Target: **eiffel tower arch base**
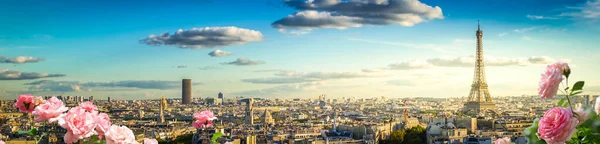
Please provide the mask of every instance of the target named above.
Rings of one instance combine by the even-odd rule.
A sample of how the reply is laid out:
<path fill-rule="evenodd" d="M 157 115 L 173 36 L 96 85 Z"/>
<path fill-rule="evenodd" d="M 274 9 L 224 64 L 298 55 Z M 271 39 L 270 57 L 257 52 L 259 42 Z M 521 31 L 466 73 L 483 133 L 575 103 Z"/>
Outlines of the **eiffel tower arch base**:
<path fill-rule="evenodd" d="M 471 111 L 476 113 L 481 114 L 488 112 L 492 112 L 497 113 L 495 103 L 491 102 L 477 102 L 472 101 L 465 103 L 463 111 L 467 112 Z"/>

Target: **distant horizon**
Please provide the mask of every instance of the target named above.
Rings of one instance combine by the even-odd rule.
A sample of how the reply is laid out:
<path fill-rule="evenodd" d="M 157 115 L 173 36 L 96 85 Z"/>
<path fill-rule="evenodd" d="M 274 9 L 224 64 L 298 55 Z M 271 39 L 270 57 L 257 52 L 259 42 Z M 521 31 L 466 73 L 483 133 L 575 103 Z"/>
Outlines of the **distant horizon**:
<path fill-rule="evenodd" d="M 373 96 L 424 96 L 431 97 L 468 96 L 473 81 L 476 49 L 476 33 L 479 21 L 483 36 L 483 49 L 486 80 L 492 97 L 537 93 L 538 83 L 546 66 L 559 61 L 567 62 L 573 70 L 569 82 L 586 81 L 583 95 L 600 95 L 600 82 L 596 79 L 600 68 L 600 34 L 600 13 L 600 0 L 552 0 L 496 1 L 492 0 L 470 1 L 402 0 L 372 1 L 309 1 L 305 0 L 219 1 L 144 1 L 143 6 L 136 0 L 115 2 L 109 1 L 42 1 L 34 5 L 20 1 L 0 1 L 0 27 L 4 28 L 0 33 L 0 99 L 16 99 L 19 94 L 46 95 L 94 95 L 119 99 L 144 99 L 160 97 L 160 95 L 181 96 L 181 79 L 187 78 L 193 81 L 192 95 L 215 96 L 219 92 L 237 96 L 278 98 L 295 97 L 316 97 L 321 94 L 350 97 Z"/>

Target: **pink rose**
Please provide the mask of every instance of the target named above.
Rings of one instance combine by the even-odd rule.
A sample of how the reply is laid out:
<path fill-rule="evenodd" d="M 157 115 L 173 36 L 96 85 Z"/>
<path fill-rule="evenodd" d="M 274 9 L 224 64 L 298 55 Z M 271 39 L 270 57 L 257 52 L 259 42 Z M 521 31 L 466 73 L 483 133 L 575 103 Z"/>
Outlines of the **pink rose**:
<path fill-rule="evenodd" d="M 589 112 L 586 112 L 583 108 L 582 104 L 578 103 L 577 105 L 576 103 L 575 109 L 573 111 L 577 114 L 576 116 L 579 122 L 579 125 L 584 123 L 584 122 L 588 120 L 589 116 Z"/>
<path fill-rule="evenodd" d="M 33 97 L 33 102 L 35 106 L 37 106 L 45 102 L 45 100 L 41 97 Z"/>
<path fill-rule="evenodd" d="M 137 144 L 137 142 L 135 139 L 134 133 L 128 128 L 124 126 L 120 127 L 118 126 L 112 125 L 109 130 L 105 135 L 106 141 L 107 144 Z"/>
<path fill-rule="evenodd" d="M 600 97 L 597 97 L 596 99 L 594 109 L 595 107 L 595 113 L 596 111 L 597 115 L 600 115 Z"/>
<path fill-rule="evenodd" d="M 151 139 L 145 138 L 144 140 L 144 144 L 158 144 L 158 141 L 155 139 Z"/>
<path fill-rule="evenodd" d="M 67 132 L 64 137 L 65 143 L 74 143 L 81 139 L 89 137 L 95 134 L 94 130 L 96 126 L 94 118 L 95 119 L 97 113 L 88 112 L 80 107 L 74 107 L 69 110 L 66 114 L 62 114 L 58 122 L 59 125 L 67 130 Z"/>
<path fill-rule="evenodd" d="M 20 95 L 14 105 L 17 108 L 22 112 L 25 113 L 29 113 L 33 112 L 35 105 L 34 101 L 38 101 L 36 97 L 29 95 L 31 94 L 28 94 L 24 95 Z"/>
<path fill-rule="evenodd" d="M 84 109 L 88 112 L 98 111 L 96 110 L 98 110 L 96 104 L 95 106 L 92 102 L 88 101 L 86 102 L 84 102 L 79 105 L 79 107 L 83 108 Z"/>
<path fill-rule="evenodd" d="M 503 137 L 505 138 L 497 139 L 495 143 L 496 144 L 511 144 L 511 139 L 507 137 Z"/>
<path fill-rule="evenodd" d="M 542 75 L 542 77 L 539 83 L 538 93 L 542 99 L 552 98 L 557 94 L 558 88 L 563 79 L 563 75 L 566 69 L 567 71 L 568 69 L 568 63 L 558 62 L 547 66 L 546 70 Z"/>
<path fill-rule="evenodd" d="M 539 121 L 538 129 L 539 137 L 544 140 L 550 144 L 554 144 L 563 143 L 570 140 L 573 134 L 577 132 L 576 125 L 577 127 L 578 122 L 577 118 L 574 118 L 572 113 L 570 109 L 561 107 L 552 108 L 545 112 L 544 116 Z"/>
<path fill-rule="evenodd" d="M 53 97 L 46 101 L 42 104 L 36 107 L 32 113 L 35 117 L 35 120 L 38 122 L 48 120 L 49 123 L 54 123 L 52 122 L 58 121 L 58 117 L 64 112 L 68 110 L 68 109 L 63 103 L 63 102 L 55 97 Z"/>
<path fill-rule="evenodd" d="M 110 119 L 108 115 L 104 113 L 99 113 L 94 119 L 96 125 L 95 130 L 97 132 L 99 139 L 102 139 L 105 134 L 110 128 L 112 124 L 111 123 Z"/>
<path fill-rule="evenodd" d="M 214 116 L 213 112 L 210 111 L 210 110 L 206 110 L 199 113 L 195 113 L 194 115 L 194 119 L 195 117 L 196 121 L 192 122 L 192 124 L 195 128 L 199 129 L 198 128 L 212 127 L 213 123 L 213 119 L 214 120 L 218 118 Z"/>

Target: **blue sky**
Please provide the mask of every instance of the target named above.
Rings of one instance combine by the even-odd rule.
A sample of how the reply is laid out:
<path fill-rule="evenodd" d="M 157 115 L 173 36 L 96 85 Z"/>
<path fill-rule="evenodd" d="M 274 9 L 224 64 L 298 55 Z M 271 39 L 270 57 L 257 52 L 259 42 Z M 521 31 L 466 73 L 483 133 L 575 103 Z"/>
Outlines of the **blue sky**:
<path fill-rule="evenodd" d="M 587 94 L 600 94 L 600 84 L 594 78 L 600 64 L 599 49 L 600 1 L 570 0 L 478 1 L 466 0 L 446 1 L 424 0 L 373 0 L 368 3 L 373 6 L 399 4 L 388 7 L 388 11 L 353 5 L 367 0 L 337 2 L 332 0 L 299 1 L 259 0 L 253 1 L 236 0 L 224 1 L 211 0 L 169 1 L 69 1 L 51 2 L 47 1 L 7 0 L 0 3 L 0 61 L 0 97 L 11 99 L 22 93 L 38 95 L 92 95 L 102 98 L 110 96 L 124 99 L 157 98 L 162 94 L 168 97 L 180 97 L 179 82 L 182 78 L 191 78 L 195 82 L 194 95 L 198 97 L 216 97 L 218 91 L 230 96 L 285 98 L 292 97 L 315 97 L 321 94 L 337 97 L 372 97 L 376 96 L 399 97 L 429 96 L 434 97 L 462 97 L 468 94 L 472 77 L 471 55 L 475 54 L 475 34 L 478 19 L 484 32 L 484 50 L 488 58 L 487 76 L 492 96 L 536 94 L 536 84 L 545 65 L 557 61 L 567 61 L 572 65 L 574 73 L 573 79 L 586 80 Z M 217 49 L 231 54 L 212 56 L 207 55 Z M 157 36 L 168 31 L 170 37 L 148 37 L 153 34 Z M 174 36 L 179 29 L 190 34 Z"/>

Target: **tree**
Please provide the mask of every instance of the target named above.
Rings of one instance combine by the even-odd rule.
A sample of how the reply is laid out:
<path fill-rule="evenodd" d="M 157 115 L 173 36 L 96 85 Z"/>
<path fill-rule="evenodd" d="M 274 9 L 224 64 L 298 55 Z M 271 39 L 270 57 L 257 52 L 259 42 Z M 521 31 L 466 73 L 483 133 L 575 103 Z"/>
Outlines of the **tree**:
<path fill-rule="evenodd" d="M 426 140 L 426 132 L 425 128 L 424 128 L 419 125 L 420 126 L 413 127 L 407 130 L 405 135 L 406 139 L 404 139 L 403 143 L 409 144 L 424 143 Z"/>
<path fill-rule="evenodd" d="M 396 130 L 391 133 L 391 138 L 389 142 L 390 143 L 402 143 L 404 140 L 405 134 L 406 136 L 406 131 L 404 130 Z"/>
<path fill-rule="evenodd" d="M 191 134 L 187 134 L 176 137 L 171 143 L 182 144 L 190 144 L 192 143 L 193 135 L 194 135 L 192 132 Z"/>

